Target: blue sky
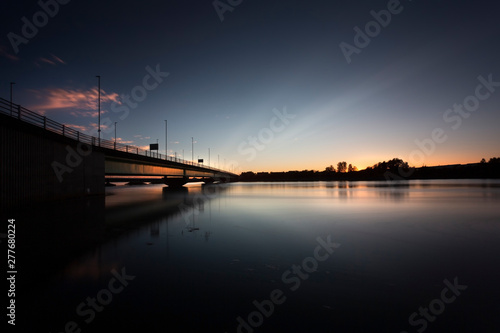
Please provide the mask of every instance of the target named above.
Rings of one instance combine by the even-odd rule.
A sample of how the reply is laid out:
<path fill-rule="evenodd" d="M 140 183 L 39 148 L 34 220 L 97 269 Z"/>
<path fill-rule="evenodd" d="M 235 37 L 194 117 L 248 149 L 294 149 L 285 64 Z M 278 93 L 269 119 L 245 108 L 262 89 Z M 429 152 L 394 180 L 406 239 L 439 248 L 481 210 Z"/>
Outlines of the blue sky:
<path fill-rule="evenodd" d="M 97 75 L 101 75 L 102 117 L 111 124 L 108 131 L 101 121 L 103 138 L 113 140 L 116 120 L 118 141 L 142 147 L 159 140 L 161 153 L 165 148 L 165 120 L 168 120 L 168 154 L 191 158 L 191 137 L 195 140 L 193 157 L 208 160 L 208 148 L 211 153 L 211 165 L 243 171 L 321 170 L 342 160 L 362 168 L 397 156 L 415 166 L 478 162 L 482 158 L 500 156 L 500 88 L 494 84 L 500 82 L 498 6 L 495 2 L 449 1 L 259 1 L 220 1 L 215 3 L 231 10 L 217 12 L 213 1 L 166 1 L 119 2 L 77 1 L 45 2 L 51 12 L 45 23 L 40 4 L 36 1 L 2 2 L 0 52 L 0 97 L 9 99 L 10 82 L 14 80 L 14 102 L 90 134 L 97 124 Z M 28 39 L 22 34 L 25 21 L 31 22 L 38 20 L 38 32 Z M 445 113 L 456 104 L 462 104 L 467 100 L 474 111 Z M 369 42 L 355 44 L 355 26 L 368 36 Z M 356 47 L 358 51 L 346 57 L 340 43 Z M 25 39 L 26 43 L 12 42 L 14 34 Z M 161 71 L 159 82 L 149 72 Z M 441 129 L 440 135 L 433 138 L 432 131 Z M 383 22 L 377 24 L 372 11 Z M 479 85 L 481 99 L 475 97 Z M 133 104 L 125 104 L 127 94 Z"/>

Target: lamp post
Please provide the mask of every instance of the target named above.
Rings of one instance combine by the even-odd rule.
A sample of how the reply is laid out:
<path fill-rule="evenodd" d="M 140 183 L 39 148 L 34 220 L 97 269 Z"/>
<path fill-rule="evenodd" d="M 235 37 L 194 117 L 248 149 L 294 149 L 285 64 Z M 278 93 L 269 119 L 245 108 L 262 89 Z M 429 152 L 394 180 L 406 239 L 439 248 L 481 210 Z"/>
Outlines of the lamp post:
<path fill-rule="evenodd" d="M 165 119 L 165 155 L 168 161 L 168 154 L 167 139 L 167 122 Z"/>
<path fill-rule="evenodd" d="M 192 161 L 194 164 L 194 140 L 192 136 Z"/>
<path fill-rule="evenodd" d="M 101 102 L 100 93 L 100 77 L 99 75 L 95 76 L 98 78 L 98 144 L 100 147 L 100 136 L 101 132 L 100 119 L 100 100 Z"/>
<path fill-rule="evenodd" d="M 14 82 L 10 82 L 10 113 L 12 117 L 12 111 L 13 95 L 13 85 L 16 83 Z"/>
<path fill-rule="evenodd" d="M 117 123 L 115 120 L 114 125 L 115 125 L 114 127 L 115 133 L 114 140 L 115 138 L 114 147 L 116 151 L 117 133 L 116 135 L 117 129 Z"/>
<path fill-rule="evenodd" d="M 208 165 L 210 168 L 210 148 L 208 148 Z"/>

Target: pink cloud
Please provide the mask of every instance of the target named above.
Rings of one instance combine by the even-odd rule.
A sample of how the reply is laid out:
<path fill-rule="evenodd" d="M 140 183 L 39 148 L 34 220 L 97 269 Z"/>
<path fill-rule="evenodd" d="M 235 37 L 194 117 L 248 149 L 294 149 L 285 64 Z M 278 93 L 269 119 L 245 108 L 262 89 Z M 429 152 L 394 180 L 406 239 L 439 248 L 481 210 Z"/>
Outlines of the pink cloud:
<path fill-rule="evenodd" d="M 70 114 L 76 117 L 98 117 L 98 111 L 86 111 L 88 112 L 83 111 L 79 110 L 81 111 L 71 111 Z M 107 112 L 106 110 L 101 110 L 101 115 Z"/>
<path fill-rule="evenodd" d="M 56 63 L 48 59 L 44 58 L 40 58 L 39 60 L 43 62 L 48 63 L 52 65 L 56 65 Z"/>
<path fill-rule="evenodd" d="M 1 46 L 0 47 L 0 56 L 2 56 L 10 60 L 15 61 L 19 61 L 19 57 L 16 56 L 12 54 L 5 50 L 5 47 Z"/>
<path fill-rule="evenodd" d="M 70 127 L 81 132 L 85 132 L 89 129 L 85 126 L 81 125 L 69 124 L 65 124 L 65 126 Z"/>
<path fill-rule="evenodd" d="M 122 139 L 122 138 L 118 138 L 116 139 L 118 143 L 125 144 L 130 144 L 135 142 L 133 141 L 128 141 Z"/>
<path fill-rule="evenodd" d="M 63 64 L 65 64 L 67 63 L 58 57 L 52 54 L 51 53 L 52 58 L 56 61 Z"/>
<path fill-rule="evenodd" d="M 100 126 L 96 123 L 91 123 L 90 126 L 89 130 L 92 129 L 96 131 L 96 134 L 99 127 Z M 104 125 L 106 124 L 102 124 L 100 125 L 101 131 L 107 131 L 109 129 L 113 128 L 112 126 Z"/>
<path fill-rule="evenodd" d="M 97 117 L 97 110 L 98 88 L 94 87 L 88 90 L 78 89 L 48 88 L 39 90 L 30 90 L 36 100 L 34 104 L 29 106 L 30 109 L 37 110 L 39 113 L 44 114 L 48 111 L 57 111 L 62 110 L 69 111 L 70 114 L 76 117 Z M 101 106 L 105 103 L 114 102 L 121 104 L 118 93 L 107 93 L 101 88 Z M 101 114 L 106 112 L 106 110 L 101 110 Z"/>
<path fill-rule="evenodd" d="M 58 63 L 61 64 L 65 64 L 67 63 L 60 58 L 52 54 L 51 53 L 51 57 L 47 58 L 45 57 L 41 57 L 39 58 L 35 61 L 35 65 L 38 67 L 42 67 L 40 65 L 40 62 L 46 63 L 52 65 L 52 66 L 56 66 Z"/>

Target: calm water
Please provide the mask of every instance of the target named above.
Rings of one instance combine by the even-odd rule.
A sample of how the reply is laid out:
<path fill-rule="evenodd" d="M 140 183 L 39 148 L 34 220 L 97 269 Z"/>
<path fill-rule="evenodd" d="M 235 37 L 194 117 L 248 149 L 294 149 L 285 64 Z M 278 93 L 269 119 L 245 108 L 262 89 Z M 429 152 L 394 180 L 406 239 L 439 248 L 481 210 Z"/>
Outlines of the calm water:
<path fill-rule="evenodd" d="M 58 208 L 39 213 L 53 215 L 53 223 L 37 229 L 40 234 L 25 238 L 37 246 L 34 269 L 21 286 L 29 296 L 19 299 L 18 321 L 35 325 L 43 332 L 79 332 L 169 332 L 403 332 L 498 332 L 500 328 L 499 280 L 500 276 L 500 181 L 433 180 L 398 183 L 394 186 L 381 182 L 238 183 L 210 186 L 192 185 L 182 191 L 164 190 L 162 185 L 108 187 L 106 200 L 97 199 L 80 207 L 78 203 L 60 204 Z"/>

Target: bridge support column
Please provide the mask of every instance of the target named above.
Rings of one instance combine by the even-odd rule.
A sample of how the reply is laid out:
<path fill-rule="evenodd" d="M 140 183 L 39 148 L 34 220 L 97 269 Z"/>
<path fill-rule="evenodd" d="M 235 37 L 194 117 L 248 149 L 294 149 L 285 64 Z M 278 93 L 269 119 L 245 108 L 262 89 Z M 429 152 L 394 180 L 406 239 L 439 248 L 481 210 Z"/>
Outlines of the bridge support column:
<path fill-rule="evenodd" d="M 212 184 L 216 181 L 215 180 L 214 178 L 204 178 L 203 181 L 204 181 L 206 185 L 211 184 Z"/>
<path fill-rule="evenodd" d="M 169 178 L 165 177 L 164 180 L 165 184 L 169 186 L 169 188 L 179 188 L 186 184 L 188 181 L 187 177 L 179 178 Z"/>

